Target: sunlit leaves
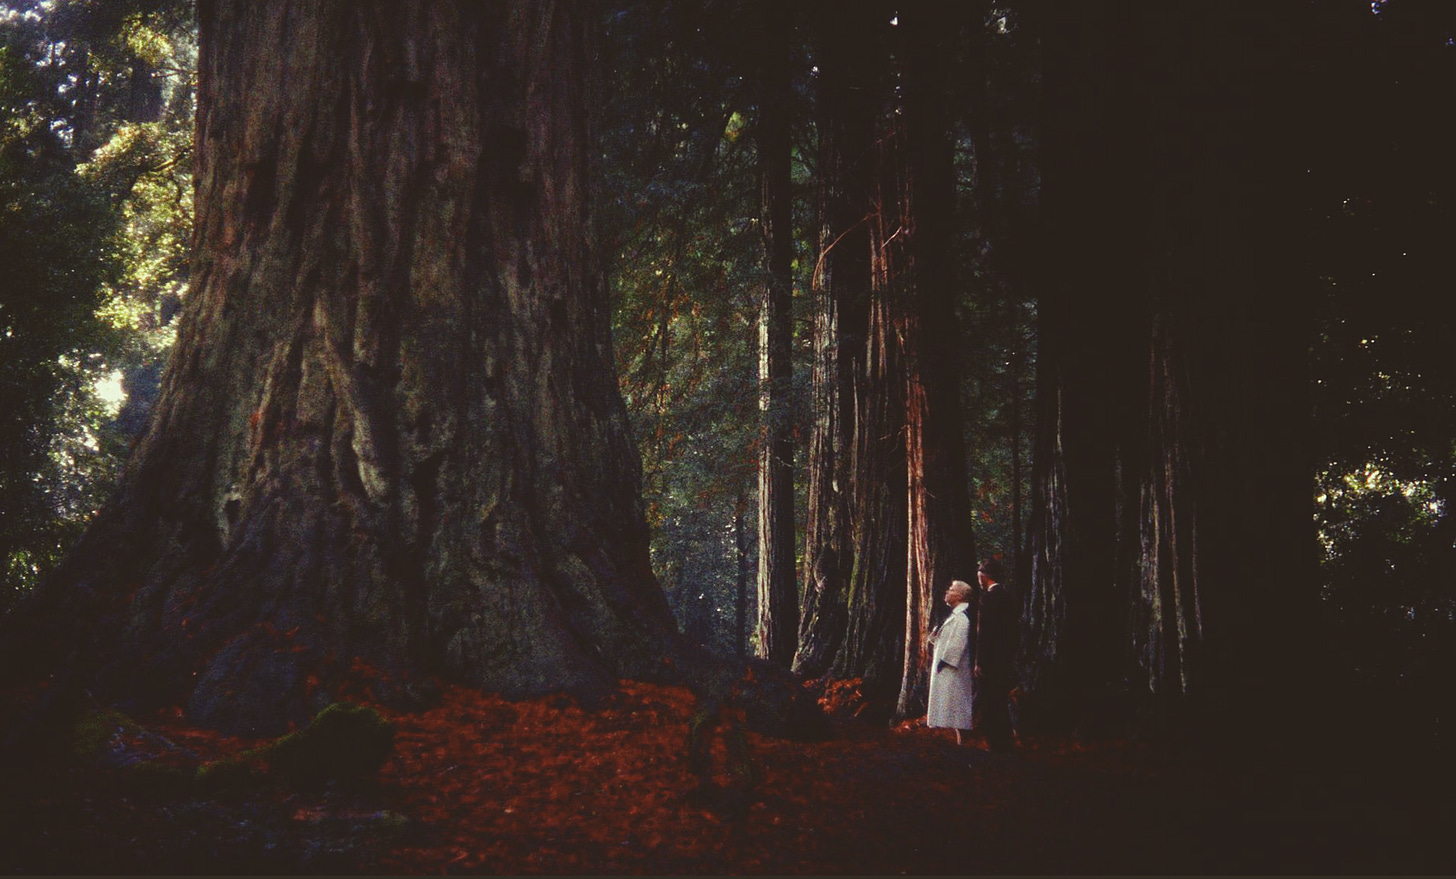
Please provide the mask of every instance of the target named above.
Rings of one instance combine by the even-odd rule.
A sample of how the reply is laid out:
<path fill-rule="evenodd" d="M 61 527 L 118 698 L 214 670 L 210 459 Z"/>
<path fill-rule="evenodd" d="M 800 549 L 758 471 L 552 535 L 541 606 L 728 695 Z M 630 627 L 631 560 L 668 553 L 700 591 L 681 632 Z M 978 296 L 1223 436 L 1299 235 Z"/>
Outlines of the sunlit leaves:
<path fill-rule="evenodd" d="M 151 375 L 170 342 L 168 323 L 185 280 L 191 209 L 190 175 L 192 51 L 185 4 L 172 2 L 89 4 L 60 2 L 34 5 L 22 15 L 0 15 L 0 250 L 6 261 L 0 292 L 0 484 L 6 511 L 0 523 L 0 557 L 6 560 L 1 610 L 49 568 L 108 492 L 126 452 L 127 440 L 117 423 L 119 390 L 134 391 L 136 375 Z"/>

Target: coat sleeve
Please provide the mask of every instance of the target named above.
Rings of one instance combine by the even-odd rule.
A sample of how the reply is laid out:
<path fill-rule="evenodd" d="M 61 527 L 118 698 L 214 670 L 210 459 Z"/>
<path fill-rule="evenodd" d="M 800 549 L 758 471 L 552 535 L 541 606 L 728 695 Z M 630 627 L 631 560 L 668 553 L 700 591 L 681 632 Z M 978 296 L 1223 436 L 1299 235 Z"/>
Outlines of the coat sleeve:
<path fill-rule="evenodd" d="M 956 614 L 947 620 L 936 641 L 936 660 L 954 668 L 959 668 L 965 665 L 969 652 L 969 622 L 964 614 Z"/>

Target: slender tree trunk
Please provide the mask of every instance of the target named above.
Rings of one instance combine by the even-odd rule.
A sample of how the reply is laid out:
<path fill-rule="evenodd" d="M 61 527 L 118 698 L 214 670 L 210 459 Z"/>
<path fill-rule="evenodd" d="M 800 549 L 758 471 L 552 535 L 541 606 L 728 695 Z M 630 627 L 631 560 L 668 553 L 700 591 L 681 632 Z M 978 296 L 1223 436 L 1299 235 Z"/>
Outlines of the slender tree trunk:
<path fill-rule="evenodd" d="M 752 573 L 750 561 L 751 543 L 747 521 L 749 499 L 745 488 L 736 499 L 733 522 L 737 566 L 736 575 L 734 643 L 737 657 L 745 659 L 748 655 L 748 612 L 749 590 Z"/>
<path fill-rule="evenodd" d="M 84 42 L 77 50 L 74 65 L 77 71 L 71 92 L 74 108 L 71 123 L 71 149 L 76 162 L 89 161 L 91 155 L 99 146 L 97 111 L 99 84 L 89 49 Z"/>
<path fill-rule="evenodd" d="M 1022 415 L 1023 404 L 1022 395 L 1024 385 L 1021 376 L 1024 356 L 1019 342 L 1013 342 L 1008 369 L 1010 384 L 1010 452 L 1012 476 L 1011 500 L 1013 577 L 1013 583 L 1025 583 L 1029 568 L 1024 544 L 1023 521 L 1023 461 L 1022 446 L 1025 440 L 1025 431 Z M 1011 302 L 1009 310 L 1014 314 L 1009 321 L 1013 333 L 1020 333 L 1015 304 Z"/>
<path fill-rule="evenodd" d="M 759 478 L 757 655 L 788 668 L 794 660 L 798 627 L 798 596 L 795 581 L 795 532 L 793 469 L 793 427 L 790 408 L 792 373 L 792 266 L 794 249 L 791 206 L 791 29 L 779 21 L 764 28 L 759 103 L 758 144 L 766 266 L 759 320 L 760 441 L 758 471 Z"/>
<path fill-rule="evenodd" d="M 195 722 L 252 734 L 275 733 L 331 701 L 343 681 L 366 665 L 385 675 L 378 685 L 398 695 L 420 671 L 512 694 L 608 685 L 620 676 L 653 677 L 680 643 L 650 565 L 637 462 L 611 365 L 607 302 L 589 229 L 591 20 L 574 6 L 529 0 L 487 5 L 455 2 L 248 3 L 211 0 L 200 5 L 196 262 L 176 349 L 154 415 L 120 489 L 54 583 L 103 691 L 157 704 L 182 699 Z"/>

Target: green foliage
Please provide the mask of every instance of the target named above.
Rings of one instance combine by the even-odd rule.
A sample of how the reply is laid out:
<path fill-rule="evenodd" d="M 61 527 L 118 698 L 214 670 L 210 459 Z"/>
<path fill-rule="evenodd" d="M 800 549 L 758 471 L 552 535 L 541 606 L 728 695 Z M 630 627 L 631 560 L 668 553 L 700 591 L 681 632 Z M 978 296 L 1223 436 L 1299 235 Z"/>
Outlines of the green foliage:
<path fill-rule="evenodd" d="M 144 414 L 146 384 L 169 343 L 161 313 L 174 310 L 184 274 L 190 215 L 191 56 L 187 4 L 175 2 L 55 3 L 0 3 L 0 250 L 6 257 L 0 285 L 0 543 L 0 614 L 6 611 L 56 563 L 110 490 Z M 118 412 L 123 392 L 134 398 Z"/>
<path fill-rule="evenodd" d="M 682 626 L 691 637 L 723 653 L 737 652 L 738 589 L 752 568 L 752 511 L 758 436 L 757 303 L 763 251 L 753 138 L 743 136 L 754 113 L 746 75 L 723 36 L 736 26 L 732 6 L 636 2 L 619 8 L 608 20 L 610 102 L 606 109 L 603 213 L 613 301 L 618 375 L 644 465 L 644 499 L 652 533 L 653 565 Z"/>
<path fill-rule="evenodd" d="M 283 737 L 267 749 L 266 758 L 273 771 L 282 776 L 313 785 L 330 780 L 353 782 L 375 775 L 393 750 L 395 732 L 392 725 L 382 718 L 374 709 L 349 703 L 335 702 L 323 709 L 306 728 Z"/>
<path fill-rule="evenodd" d="M 1456 639 L 1456 361 L 1456 324 L 1449 307 L 1450 237 L 1456 205 L 1450 185 L 1439 185 L 1456 137 L 1448 112 L 1452 66 L 1451 23 L 1439 4 L 1390 3 L 1339 21 L 1347 49 L 1330 67 L 1339 87 L 1339 114 L 1366 120 L 1309 157 L 1307 177 L 1315 233 L 1310 262 L 1319 284 L 1312 348 L 1316 522 L 1322 549 L 1323 596 L 1351 671 L 1384 689 L 1421 679 L 1425 688 L 1444 688 Z"/>

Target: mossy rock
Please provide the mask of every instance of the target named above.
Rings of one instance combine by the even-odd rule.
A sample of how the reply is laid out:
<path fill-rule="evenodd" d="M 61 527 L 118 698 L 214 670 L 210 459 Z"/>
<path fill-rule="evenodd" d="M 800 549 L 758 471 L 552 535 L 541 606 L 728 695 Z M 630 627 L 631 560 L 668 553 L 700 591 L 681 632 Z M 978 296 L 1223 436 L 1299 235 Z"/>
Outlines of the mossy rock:
<path fill-rule="evenodd" d="M 240 756 L 207 763 L 199 767 L 196 772 L 196 784 L 204 793 L 215 794 L 237 793 L 246 790 L 260 782 L 262 777 L 256 765 L 255 752 L 246 752 Z"/>
<path fill-rule="evenodd" d="M 306 728 L 281 738 L 268 749 L 266 756 L 273 771 L 283 777 L 307 783 L 321 783 L 329 781 L 355 782 L 375 775 L 393 750 L 395 732 L 392 725 L 371 708 L 337 701 L 322 710 Z"/>
<path fill-rule="evenodd" d="M 108 746 L 113 737 L 118 731 L 136 733 L 142 728 L 129 717 L 113 709 L 95 709 L 85 711 L 71 729 L 70 742 L 72 755 L 88 761 L 101 761 L 105 759 Z"/>

